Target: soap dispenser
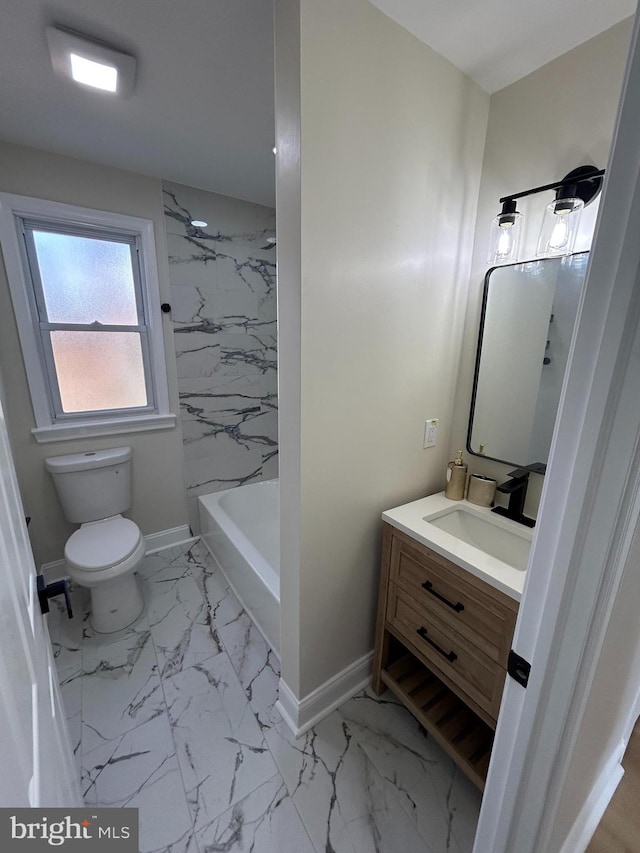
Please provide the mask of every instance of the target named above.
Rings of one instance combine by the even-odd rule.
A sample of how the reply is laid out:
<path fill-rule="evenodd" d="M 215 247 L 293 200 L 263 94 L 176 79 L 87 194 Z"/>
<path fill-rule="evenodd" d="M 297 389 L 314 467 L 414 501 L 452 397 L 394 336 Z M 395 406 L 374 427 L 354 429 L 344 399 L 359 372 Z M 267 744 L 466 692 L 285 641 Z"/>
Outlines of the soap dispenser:
<path fill-rule="evenodd" d="M 463 462 L 462 455 L 463 451 L 459 449 L 456 453 L 454 461 L 450 462 L 447 469 L 447 481 L 445 491 L 445 497 L 451 500 L 461 500 L 464 498 L 468 465 Z"/>

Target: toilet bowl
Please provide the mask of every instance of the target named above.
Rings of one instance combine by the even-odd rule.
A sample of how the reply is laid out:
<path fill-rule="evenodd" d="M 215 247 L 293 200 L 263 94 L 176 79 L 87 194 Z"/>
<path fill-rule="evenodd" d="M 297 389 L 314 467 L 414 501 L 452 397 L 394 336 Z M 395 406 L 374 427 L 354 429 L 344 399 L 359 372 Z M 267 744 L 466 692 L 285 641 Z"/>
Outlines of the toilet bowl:
<path fill-rule="evenodd" d="M 64 553 L 70 577 L 79 585 L 90 589 L 91 597 L 90 621 L 96 633 L 112 633 L 127 627 L 141 615 L 144 603 L 134 572 L 145 554 L 145 539 L 137 525 L 121 515 L 131 504 L 131 448 L 123 447 L 45 459 L 47 470 L 51 473 L 66 519 L 81 525 L 68 539 Z"/>
<path fill-rule="evenodd" d="M 106 519 L 83 524 L 67 541 L 64 552 L 69 574 L 72 580 L 91 591 L 91 611 L 90 620 L 95 631 L 99 633 L 111 633 L 125 628 L 139 617 L 144 607 L 143 599 L 134 573 L 145 553 L 145 540 L 135 523 L 119 515 Z"/>

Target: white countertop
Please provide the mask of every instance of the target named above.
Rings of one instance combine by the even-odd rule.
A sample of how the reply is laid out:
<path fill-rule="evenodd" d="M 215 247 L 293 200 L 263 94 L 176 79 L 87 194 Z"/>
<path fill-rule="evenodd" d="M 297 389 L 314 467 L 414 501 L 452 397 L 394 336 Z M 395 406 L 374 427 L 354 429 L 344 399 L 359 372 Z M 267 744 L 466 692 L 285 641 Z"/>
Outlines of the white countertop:
<path fill-rule="evenodd" d="M 424 518 L 444 513 L 457 506 L 464 506 L 465 510 L 492 523 L 497 527 L 508 530 L 531 543 L 533 531 L 525 526 L 491 512 L 489 508 L 480 507 L 467 501 L 451 501 L 441 492 L 383 512 L 383 520 L 439 554 L 517 601 L 521 598 L 526 572 L 507 564 L 428 522 Z"/>

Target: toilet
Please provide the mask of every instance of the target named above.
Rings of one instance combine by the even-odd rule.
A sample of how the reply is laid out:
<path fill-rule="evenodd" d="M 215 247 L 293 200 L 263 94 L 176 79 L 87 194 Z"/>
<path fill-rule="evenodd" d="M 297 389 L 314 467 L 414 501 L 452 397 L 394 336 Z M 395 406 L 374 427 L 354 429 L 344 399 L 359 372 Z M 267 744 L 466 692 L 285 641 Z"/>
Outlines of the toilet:
<path fill-rule="evenodd" d="M 131 505 L 131 447 L 122 447 L 91 452 L 46 458 L 46 468 L 51 473 L 66 520 L 82 525 L 66 542 L 64 554 L 70 578 L 91 591 L 91 624 L 97 633 L 112 633 L 127 627 L 141 615 L 144 604 L 134 572 L 145 553 L 145 539 L 137 525 L 122 515 Z"/>

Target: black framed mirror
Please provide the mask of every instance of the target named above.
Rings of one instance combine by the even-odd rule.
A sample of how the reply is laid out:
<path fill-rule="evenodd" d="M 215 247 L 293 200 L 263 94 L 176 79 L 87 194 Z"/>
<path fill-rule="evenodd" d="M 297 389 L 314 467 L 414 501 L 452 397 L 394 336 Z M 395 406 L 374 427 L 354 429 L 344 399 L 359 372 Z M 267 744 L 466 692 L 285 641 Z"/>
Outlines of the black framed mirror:
<path fill-rule="evenodd" d="M 467 441 L 468 453 L 540 473 L 545 473 L 575 321 L 586 272 L 589 252 L 582 252 L 562 257 L 541 259 L 493 268 L 486 273 Z"/>

